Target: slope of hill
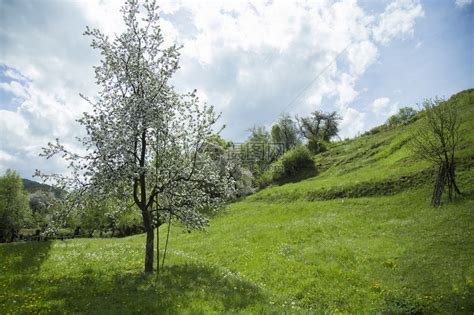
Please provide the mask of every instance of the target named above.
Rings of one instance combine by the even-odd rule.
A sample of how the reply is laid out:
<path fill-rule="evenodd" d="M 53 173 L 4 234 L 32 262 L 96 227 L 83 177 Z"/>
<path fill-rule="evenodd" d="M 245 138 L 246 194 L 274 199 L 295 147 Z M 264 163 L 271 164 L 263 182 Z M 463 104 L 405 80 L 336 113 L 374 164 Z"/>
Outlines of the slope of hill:
<path fill-rule="evenodd" d="M 436 209 L 430 207 L 432 171 L 429 165 L 412 157 L 406 147 L 417 122 L 379 133 L 333 144 L 329 151 L 314 158 L 320 174 L 304 181 L 269 188 L 229 206 L 212 220 L 209 230 L 189 234 L 178 227 L 172 226 L 169 252 L 165 267 L 158 279 L 142 276 L 144 235 L 120 239 L 86 239 L 37 243 L 0 245 L 0 308 L 17 312 L 45 312 L 66 310 L 88 313 L 134 313 L 159 311 L 163 313 L 215 313 L 232 312 L 253 313 L 374 312 L 433 313 L 474 313 L 474 124 L 474 89 L 455 95 L 463 114 L 462 142 L 458 153 L 458 181 L 463 194 L 453 202 Z M 166 234 L 166 226 L 162 226 L 161 235 Z"/>
<path fill-rule="evenodd" d="M 56 195 L 54 196 L 58 196 L 62 193 L 57 189 L 49 185 L 41 183 L 27 179 L 23 178 L 22 180 L 23 182 L 23 186 L 25 191 L 29 193 L 33 193 L 37 191 L 50 191 L 52 192 Z"/>

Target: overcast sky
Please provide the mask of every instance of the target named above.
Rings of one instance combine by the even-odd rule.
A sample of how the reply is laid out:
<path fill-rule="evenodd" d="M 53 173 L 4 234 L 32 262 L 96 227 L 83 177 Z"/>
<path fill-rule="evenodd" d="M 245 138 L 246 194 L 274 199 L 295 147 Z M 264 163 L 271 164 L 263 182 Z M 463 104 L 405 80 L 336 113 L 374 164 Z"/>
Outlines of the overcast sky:
<path fill-rule="evenodd" d="M 182 92 L 198 89 L 201 99 L 215 106 L 223 114 L 220 123 L 227 126 L 222 135 L 228 140 L 243 141 L 248 135 L 247 129 L 255 125 L 269 126 L 284 112 L 302 116 L 316 109 L 341 112 L 342 118 L 340 137 L 351 137 L 382 123 L 402 106 L 414 106 L 427 97 L 446 96 L 474 86 L 473 52 L 474 6 L 471 0 L 422 1 L 410 0 L 384 1 L 292 1 L 288 0 L 228 1 L 160 0 L 162 28 L 168 44 L 175 43 L 182 44 L 181 68 L 173 79 L 173 84 Z M 79 92 L 92 97 L 96 92 L 92 66 L 98 63 L 100 55 L 89 47 L 90 39 L 81 35 L 87 25 L 99 28 L 110 35 L 121 32 L 120 1 L 48 0 L 0 0 L 0 174 L 8 168 L 18 170 L 23 177 L 30 178 L 36 168 L 47 172 L 64 170 L 64 163 L 59 160 L 47 161 L 37 156 L 43 146 L 58 137 L 71 146 L 83 130 L 75 121 L 88 107 L 78 96 Z"/>

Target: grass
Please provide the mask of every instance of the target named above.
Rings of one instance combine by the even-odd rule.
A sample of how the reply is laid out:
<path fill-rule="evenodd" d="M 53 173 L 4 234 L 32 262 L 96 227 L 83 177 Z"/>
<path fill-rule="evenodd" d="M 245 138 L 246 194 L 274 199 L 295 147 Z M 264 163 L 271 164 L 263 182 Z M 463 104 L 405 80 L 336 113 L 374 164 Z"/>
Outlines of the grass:
<path fill-rule="evenodd" d="M 474 140 L 472 103 L 462 104 L 467 123 L 463 125 L 463 140 L 458 155 L 460 159 L 458 181 L 464 194 L 450 204 L 445 202 L 438 210 L 428 206 L 431 188 L 429 167 L 424 162 L 413 160 L 405 146 L 416 123 L 373 135 L 335 144 L 328 152 L 314 158 L 320 175 L 299 182 L 269 188 L 229 206 L 211 221 L 208 231 L 190 233 L 174 225 L 171 231 L 170 248 L 166 264 L 159 277 L 142 274 L 145 237 L 141 235 L 119 239 L 78 239 L 62 241 L 8 244 L 0 244 L 0 313 L 144 313 L 276 313 L 470 313 L 474 313 Z"/>
<path fill-rule="evenodd" d="M 216 220 L 206 236 L 176 236 L 176 246 L 182 251 L 241 272 L 247 279 L 264 287 L 303 308 L 321 311 L 335 311 L 356 312 L 362 310 L 370 312 L 394 310 L 405 312 L 412 310 L 437 311 L 472 309 L 474 270 L 472 259 L 474 255 L 474 243 L 471 224 L 474 218 L 472 197 L 437 210 L 427 207 L 426 190 L 417 192 L 403 193 L 390 197 L 366 198 L 312 202 L 299 201 L 290 203 L 271 204 L 255 202 L 243 202 L 231 208 L 226 216 Z"/>
<path fill-rule="evenodd" d="M 254 285 L 241 279 L 237 276 L 198 262 L 177 258 L 163 269 L 158 279 L 154 276 L 147 276 L 142 273 L 143 253 L 142 238 L 127 238 L 125 239 L 85 239 L 9 245 L 0 247 L 2 259 L 0 282 L 0 313 L 61 313 L 65 311 L 87 313 L 104 314 L 156 312 L 165 313 L 184 313 L 235 312 L 239 311 L 260 312 L 267 304 L 265 295 Z M 269 304 L 267 310 L 272 309 Z"/>

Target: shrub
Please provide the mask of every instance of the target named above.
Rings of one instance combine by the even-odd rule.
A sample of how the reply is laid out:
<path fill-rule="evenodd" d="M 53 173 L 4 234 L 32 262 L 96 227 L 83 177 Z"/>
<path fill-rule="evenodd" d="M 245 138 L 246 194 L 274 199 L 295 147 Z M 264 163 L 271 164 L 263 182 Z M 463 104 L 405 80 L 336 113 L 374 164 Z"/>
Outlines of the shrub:
<path fill-rule="evenodd" d="M 274 180 L 277 180 L 283 177 L 290 177 L 296 175 L 302 171 L 314 169 L 314 162 L 312 159 L 311 154 L 307 148 L 303 146 L 300 146 L 296 148 L 285 153 L 278 161 L 281 165 L 276 173 L 274 173 Z"/>
<path fill-rule="evenodd" d="M 377 126 L 373 128 L 368 131 L 367 131 L 362 135 L 372 135 L 377 134 L 383 131 L 387 130 L 388 126 L 387 128 L 388 123 L 386 124 L 382 124 L 384 125 Z"/>
<path fill-rule="evenodd" d="M 309 139 L 307 144 L 306 145 L 306 146 L 312 154 L 316 154 L 321 153 L 327 151 L 326 143 L 323 141 L 316 141 L 313 139 Z"/>
<path fill-rule="evenodd" d="M 315 175 L 315 167 L 313 159 L 312 161 L 312 156 L 309 150 L 306 146 L 299 146 L 282 155 L 279 159 L 271 164 L 268 169 L 259 176 L 256 180 L 256 186 L 261 189 L 267 187 L 273 183 L 283 183 L 294 180 L 300 180 L 307 177 Z"/>
<path fill-rule="evenodd" d="M 273 179 L 273 174 L 272 167 L 271 165 L 270 169 L 260 175 L 256 180 L 256 186 L 260 189 L 262 189 L 269 186 L 272 183 Z"/>

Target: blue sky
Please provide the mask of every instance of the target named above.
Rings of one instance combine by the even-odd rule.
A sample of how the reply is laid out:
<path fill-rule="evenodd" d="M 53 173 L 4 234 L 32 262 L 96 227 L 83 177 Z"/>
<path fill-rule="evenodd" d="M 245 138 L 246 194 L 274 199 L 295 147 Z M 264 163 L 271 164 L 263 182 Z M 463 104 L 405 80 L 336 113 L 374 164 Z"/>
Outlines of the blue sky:
<path fill-rule="evenodd" d="M 340 134 L 342 138 L 351 137 L 382 123 L 402 106 L 415 106 L 425 98 L 440 96 L 448 97 L 454 93 L 474 86 L 474 6 L 471 0 L 422 1 L 412 0 L 378 1 L 372 0 L 312 1 L 258 0 L 213 1 L 168 0 L 159 1 L 166 44 L 177 43 L 183 45 L 180 69 L 173 79 L 173 84 L 182 92 L 198 89 L 201 100 L 213 105 L 223 114 L 220 123 L 227 125 L 222 135 L 229 140 L 242 141 L 248 136 L 247 130 L 255 125 L 270 126 L 283 112 L 303 116 L 314 110 L 337 111 L 343 116 Z M 92 1 L 66 0 L 0 0 L 0 174 L 8 168 L 17 169 L 23 177 L 30 178 L 36 168 L 52 172 L 64 172 L 65 164 L 60 160 L 45 160 L 37 155 L 47 142 L 59 138 L 69 147 L 81 150 L 73 139 L 84 131 L 74 122 L 89 107 L 78 96 L 79 92 L 92 97 L 97 92 L 91 67 L 99 61 L 99 55 L 89 47 L 89 39 L 82 35 L 86 25 L 99 28 L 111 36 L 123 29 L 119 10 L 122 2 L 113 0 Z"/>

